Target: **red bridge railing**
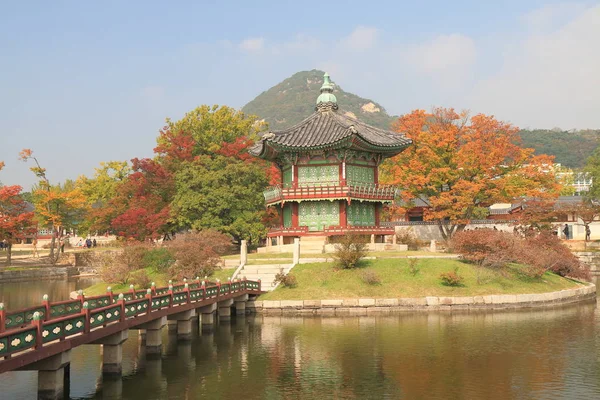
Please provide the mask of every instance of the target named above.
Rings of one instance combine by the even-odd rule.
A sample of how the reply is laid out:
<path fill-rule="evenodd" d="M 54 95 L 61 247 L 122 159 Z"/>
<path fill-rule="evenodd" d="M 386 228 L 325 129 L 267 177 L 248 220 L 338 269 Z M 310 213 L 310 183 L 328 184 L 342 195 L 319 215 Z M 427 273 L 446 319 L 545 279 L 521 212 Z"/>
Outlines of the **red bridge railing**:
<path fill-rule="evenodd" d="M 157 288 L 153 283 L 151 288 L 143 290 L 134 290 L 133 287 L 127 292 L 114 295 L 109 287 L 105 295 L 85 297 L 80 290 L 77 299 L 51 303 L 45 294 L 41 305 L 14 311 L 6 311 L 0 303 L 0 359 L 8 357 L 17 353 L 39 349 L 49 342 L 59 341 L 103 327 L 115 322 L 120 322 L 160 310 L 217 298 L 240 292 L 260 294 L 261 290 L 261 281 L 238 280 L 230 281 L 225 283 L 196 280 L 189 282 Z"/>

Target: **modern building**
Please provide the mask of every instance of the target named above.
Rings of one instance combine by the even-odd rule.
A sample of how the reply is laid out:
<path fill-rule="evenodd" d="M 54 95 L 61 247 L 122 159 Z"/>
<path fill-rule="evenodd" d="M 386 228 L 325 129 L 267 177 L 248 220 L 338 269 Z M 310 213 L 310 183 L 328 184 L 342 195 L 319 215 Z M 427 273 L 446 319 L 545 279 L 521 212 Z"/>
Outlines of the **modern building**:
<path fill-rule="evenodd" d="M 294 238 L 308 236 L 335 236 L 351 232 L 364 235 L 375 235 L 377 242 L 382 242 L 384 235 L 394 234 L 394 227 L 381 227 L 380 220 L 383 204 L 392 202 L 396 194 L 396 188 L 379 184 L 378 168 L 382 161 L 401 152 L 411 144 L 411 140 L 401 134 L 373 127 L 349 116 L 339 109 L 337 101 L 329 75 L 325 74 L 323 83 L 316 103 L 315 112 L 300 123 L 285 130 L 266 133 L 249 152 L 253 155 L 274 162 L 281 171 L 282 180 L 278 185 L 268 188 L 264 193 L 267 206 L 276 208 L 280 218 L 280 225 L 269 232 L 268 237 L 278 239 L 278 244 L 289 244 Z"/>

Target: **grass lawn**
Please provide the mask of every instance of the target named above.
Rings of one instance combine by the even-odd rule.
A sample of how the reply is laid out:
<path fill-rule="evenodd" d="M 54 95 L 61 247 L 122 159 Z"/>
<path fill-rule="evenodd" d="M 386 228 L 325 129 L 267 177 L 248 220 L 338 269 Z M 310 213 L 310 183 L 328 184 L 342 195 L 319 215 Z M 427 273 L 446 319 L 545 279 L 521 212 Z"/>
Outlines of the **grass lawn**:
<path fill-rule="evenodd" d="M 114 284 L 103 282 L 99 282 L 83 290 L 86 296 L 93 296 L 105 294 L 108 286 L 111 287 L 114 294 L 129 291 L 129 284 Z M 147 273 L 151 280 L 151 281 L 155 282 L 157 287 L 161 287 L 168 286 L 169 277 L 168 274 L 158 272 L 150 268 L 146 268 Z M 213 272 L 215 273 L 209 277 L 210 282 L 219 279 L 225 282 L 235 271 L 235 269 L 223 269 Z M 143 288 L 136 285 L 134 288 L 138 290 Z M 174 279 L 173 282 L 177 282 Z"/>
<path fill-rule="evenodd" d="M 436 296 L 466 296 L 500 294 L 517 294 L 549 292 L 576 287 L 579 283 L 548 272 L 540 279 L 527 278 L 518 273 L 519 266 L 510 267 L 504 275 L 486 270 L 482 274 L 482 283 L 477 283 L 477 268 L 473 265 L 452 259 L 419 259 L 420 272 L 414 276 L 409 271 L 407 259 L 378 259 L 363 261 L 360 268 L 349 270 L 335 270 L 332 263 L 300 264 L 290 272 L 297 277 L 298 286 L 292 289 L 281 286 L 274 291 L 260 296 L 260 300 L 307 300 L 357 298 L 390 298 Z M 459 267 L 458 274 L 464 277 L 464 284 L 459 287 L 444 286 L 439 279 L 440 273 L 453 271 L 455 267 Z M 365 271 L 373 271 L 381 278 L 381 284 L 372 286 L 362 281 L 362 276 Z"/>

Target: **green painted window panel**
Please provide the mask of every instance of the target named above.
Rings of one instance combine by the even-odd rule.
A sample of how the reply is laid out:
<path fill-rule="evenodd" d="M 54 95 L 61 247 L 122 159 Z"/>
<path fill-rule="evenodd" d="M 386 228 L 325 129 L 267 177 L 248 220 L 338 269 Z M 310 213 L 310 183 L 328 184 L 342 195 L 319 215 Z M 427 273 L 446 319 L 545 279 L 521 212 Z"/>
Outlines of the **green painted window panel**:
<path fill-rule="evenodd" d="M 290 168 L 283 170 L 283 187 L 286 188 L 287 188 L 291 187 L 292 181 L 292 169 Z"/>
<path fill-rule="evenodd" d="M 325 227 L 334 226 L 339 226 L 339 202 L 335 201 L 334 202 L 326 201 L 308 201 L 299 203 L 299 226 L 308 226 L 309 231 L 322 231 Z"/>
<path fill-rule="evenodd" d="M 347 208 L 347 220 L 349 225 L 356 226 L 375 226 L 375 204 L 367 202 L 352 202 Z"/>
<path fill-rule="evenodd" d="M 292 226 L 292 204 L 285 204 L 285 205 L 283 209 L 283 219 L 284 227 L 288 228 Z"/>
<path fill-rule="evenodd" d="M 346 178 L 349 183 L 359 184 L 370 183 L 375 183 L 375 172 L 374 168 L 370 167 L 357 166 L 353 165 L 346 165 Z"/>
<path fill-rule="evenodd" d="M 325 166 L 302 166 L 298 167 L 298 183 L 301 187 L 304 184 L 309 184 L 313 186 L 321 184 L 324 185 L 330 185 L 339 183 L 339 166 L 335 165 L 329 165 Z"/>

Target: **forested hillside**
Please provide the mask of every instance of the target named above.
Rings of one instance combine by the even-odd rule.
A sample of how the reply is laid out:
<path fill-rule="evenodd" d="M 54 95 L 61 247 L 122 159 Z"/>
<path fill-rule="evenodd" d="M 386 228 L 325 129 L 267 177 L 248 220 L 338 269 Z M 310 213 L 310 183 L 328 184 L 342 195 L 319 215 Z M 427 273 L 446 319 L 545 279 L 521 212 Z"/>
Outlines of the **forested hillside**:
<path fill-rule="evenodd" d="M 593 152 L 600 142 L 600 130 L 565 131 L 555 130 L 522 130 L 520 133 L 524 147 L 531 147 L 535 149 L 537 154 L 547 154 L 555 156 L 555 162 L 571 168 L 580 168 L 584 166 L 586 160 Z"/>

